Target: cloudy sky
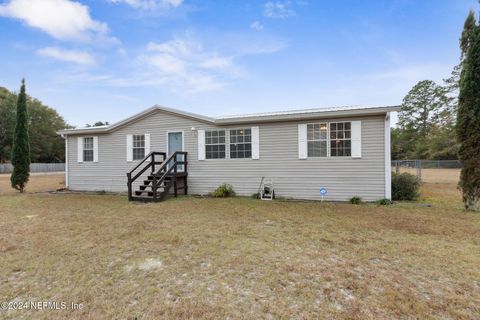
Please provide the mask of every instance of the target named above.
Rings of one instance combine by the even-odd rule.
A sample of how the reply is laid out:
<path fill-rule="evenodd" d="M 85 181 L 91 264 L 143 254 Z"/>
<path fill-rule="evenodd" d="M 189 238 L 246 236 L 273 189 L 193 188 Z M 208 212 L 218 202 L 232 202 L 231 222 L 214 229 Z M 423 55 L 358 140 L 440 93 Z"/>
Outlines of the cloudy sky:
<path fill-rule="evenodd" d="M 22 77 L 26 77 L 28 93 L 54 108 L 71 124 L 79 126 L 99 120 L 115 122 L 156 104 L 212 116 L 219 115 L 346 105 L 385 105 L 400 104 L 403 97 L 416 82 L 425 79 L 439 81 L 448 76 L 459 57 L 458 40 L 464 20 L 470 8 L 478 9 L 477 0 L 367 0 L 315 1 L 311 0 L 269 1 L 141 0 L 92 0 L 88 1 L 50 0 L 0 0 L 0 85 L 17 91 Z"/>

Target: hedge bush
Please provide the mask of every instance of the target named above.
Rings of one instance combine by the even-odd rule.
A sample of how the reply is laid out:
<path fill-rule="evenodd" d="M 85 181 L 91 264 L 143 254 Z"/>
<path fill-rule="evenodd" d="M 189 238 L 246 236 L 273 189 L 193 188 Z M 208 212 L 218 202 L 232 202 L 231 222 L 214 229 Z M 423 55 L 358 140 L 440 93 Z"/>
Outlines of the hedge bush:
<path fill-rule="evenodd" d="M 212 194 L 213 197 L 226 197 L 235 196 L 235 193 L 233 189 L 232 185 L 224 183 L 225 184 L 220 185 Z"/>
<path fill-rule="evenodd" d="M 419 190 L 421 183 L 420 179 L 413 175 L 409 173 L 402 173 L 398 174 L 393 172 L 392 177 L 392 200 L 415 200 L 419 195 Z"/>
<path fill-rule="evenodd" d="M 353 196 L 355 197 L 350 198 L 350 200 L 349 200 L 351 204 L 353 204 L 357 205 L 362 203 L 362 198 L 357 196 Z"/>
<path fill-rule="evenodd" d="M 382 199 L 381 199 L 377 201 L 376 200 L 376 204 L 380 205 L 384 205 L 385 206 L 393 204 L 391 200 L 386 198 Z"/>

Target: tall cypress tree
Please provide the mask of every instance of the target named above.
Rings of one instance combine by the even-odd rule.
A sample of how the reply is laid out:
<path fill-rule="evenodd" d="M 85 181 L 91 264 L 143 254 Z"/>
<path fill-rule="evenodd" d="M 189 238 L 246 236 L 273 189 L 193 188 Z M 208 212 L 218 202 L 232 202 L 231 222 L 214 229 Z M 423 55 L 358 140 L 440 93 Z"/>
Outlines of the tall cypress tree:
<path fill-rule="evenodd" d="M 29 179 L 30 152 L 28 130 L 27 98 L 25 91 L 25 82 L 23 78 L 22 81 L 21 88 L 17 100 L 16 123 L 14 134 L 12 153 L 12 164 L 14 168 L 11 178 L 11 186 L 21 192 L 23 192 Z"/>
<path fill-rule="evenodd" d="M 461 35 L 460 41 L 461 57 L 461 61 L 463 61 L 468 51 L 472 45 L 475 32 L 476 28 L 477 28 L 475 16 L 475 15 L 472 9 L 470 11 L 466 19 L 464 24 L 464 28 Z"/>
<path fill-rule="evenodd" d="M 457 133 L 457 138 L 460 144 L 459 154 L 459 158 L 463 165 L 459 185 L 462 191 L 464 205 L 467 210 L 473 210 L 480 211 L 480 26 L 476 23 L 474 15 L 471 11 L 465 24 L 465 29 L 462 35 L 461 44 L 461 48 L 464 53 L 460 81 L 459 104 L 458 108 L 456 129 Z"/>

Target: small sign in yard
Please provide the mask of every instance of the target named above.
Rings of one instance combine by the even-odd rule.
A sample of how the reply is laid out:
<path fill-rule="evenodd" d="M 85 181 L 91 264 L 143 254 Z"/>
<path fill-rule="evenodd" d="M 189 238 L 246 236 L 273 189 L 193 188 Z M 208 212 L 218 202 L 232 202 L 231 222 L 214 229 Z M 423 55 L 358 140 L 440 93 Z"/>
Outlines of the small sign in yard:
<path fill-rule="evenodd" d="M 321 187 L 320 190 L 321 201 L 323 202 L 324 195 L 325 197 L 327 194 L 327 189 L 325 187 Z"/>

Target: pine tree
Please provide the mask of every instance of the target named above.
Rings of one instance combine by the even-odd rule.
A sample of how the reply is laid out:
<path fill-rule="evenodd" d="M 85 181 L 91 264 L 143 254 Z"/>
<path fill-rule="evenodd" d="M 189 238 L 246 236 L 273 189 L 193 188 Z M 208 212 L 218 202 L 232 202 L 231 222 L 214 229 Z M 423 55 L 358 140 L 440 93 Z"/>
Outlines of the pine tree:
<path fill-rule="evenodd" d="M 480 27 L 476 22 L 472 11 L 470 13 L 465 24 L 465 29 L 462 34 L 461 43 L 461 48 L 464 53 L 460 81 L 459 104 L 458 108 L 456 129 L 457 133 L 457 138 L 460 144 L 459 154 L 459 158 L 463 165 L 459 185 L 462 191 L 464 205 L 467 210 L 473 210 L 480 211 Z"/>
<path fill-rule="evenodd" d="M 11 186 L 21 192 L 23 192 L 29 179 L 30 151 L 29 145 L 28 124 L 27 103 L 27 99 L 25 91 L 25 82 L 23 78 L 22 81 L 21 88 L 17 100 L 16 125 L 14 133 L 12 153 L 12 164 L 14 168 L 11 178 Z"/>
<path fill-rule="evenodd" d="M 399 114 L 399 123 L 401 127 L 412 132 L 420 138 L 425 138 L 431 130 L 434 125 L 438 125 L 445 119 L 448 112 L 451 99 L 447 96 L 447 92 L 445 88 L 438 85 L 433 81 L 429 80 L 424 80 L 417 83 L 404 98 L 402 104 L 402 108 Z"/>

